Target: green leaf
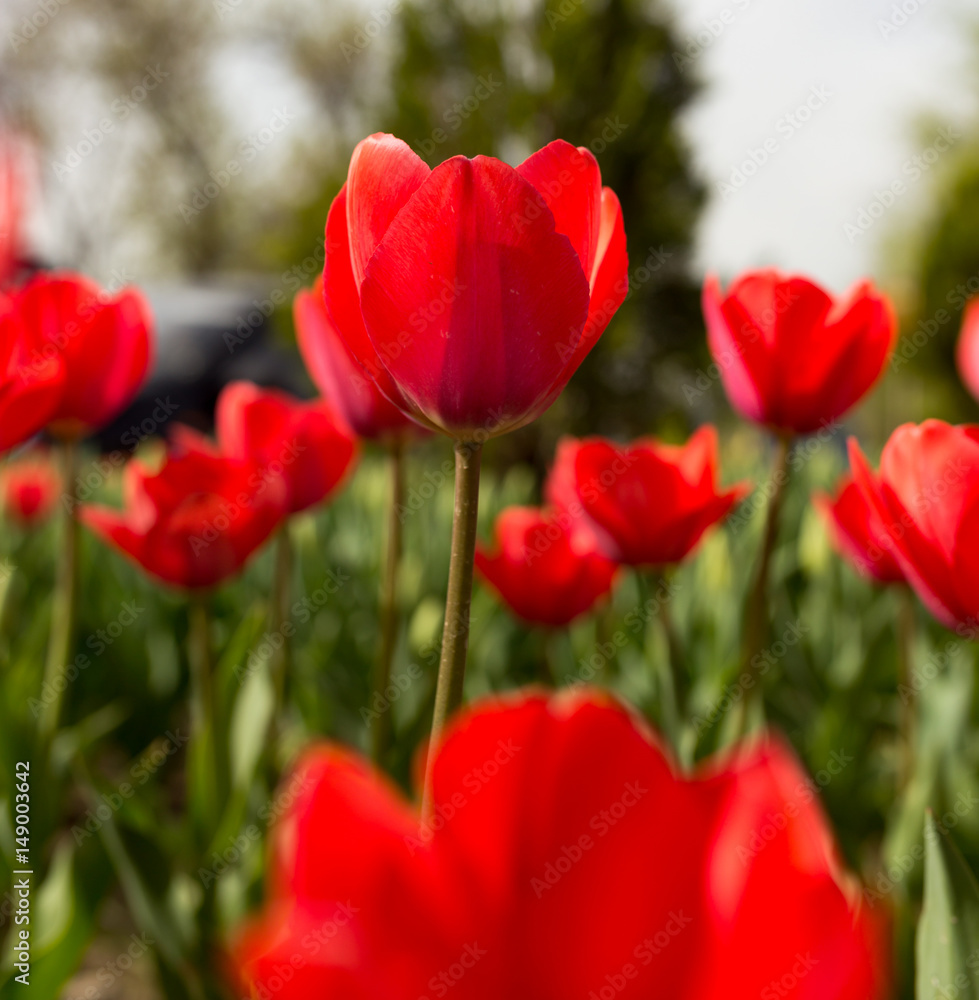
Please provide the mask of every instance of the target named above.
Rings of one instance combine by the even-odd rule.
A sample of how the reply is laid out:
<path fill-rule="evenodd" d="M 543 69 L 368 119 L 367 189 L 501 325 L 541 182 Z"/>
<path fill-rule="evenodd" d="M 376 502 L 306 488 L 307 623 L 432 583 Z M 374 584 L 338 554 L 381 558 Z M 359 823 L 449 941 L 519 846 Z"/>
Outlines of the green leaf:
<path fill-rule="evenodd" d="M 979 885 L 960 854 L 944 832 L 940 831 L 929 810 L 925 824 L 925 858 L 924 903 L 918 926 L 916 945 L 916 1000 L 945 1000 L 952 995 L 960 995 L 971 987 L 971 996 L 979 995 Z"/>

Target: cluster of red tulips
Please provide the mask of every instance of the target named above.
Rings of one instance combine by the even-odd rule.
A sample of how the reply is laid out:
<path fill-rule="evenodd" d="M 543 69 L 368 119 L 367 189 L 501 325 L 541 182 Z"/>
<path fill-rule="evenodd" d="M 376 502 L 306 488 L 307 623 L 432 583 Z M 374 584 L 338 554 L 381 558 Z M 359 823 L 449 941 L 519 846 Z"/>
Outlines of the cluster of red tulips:
<path fill-rule="evenodd" d="M 623 211 L 589 151 L 555 140 L 515 168 L 489 157 L 454 157 L 431 170 L 403 141 L 380 133 L 361 141 L 327 218 L 324 277 L 293 303 L 300 351 L 323 400 L 304 402 L 242 382 L 225 388 L 216 409 L 216 440 L 174 427 L 161 467 L 133 458 L 124 470 L 124 510 L 82 505 L 76 518 L 165 584 L 203 592 L 236 573 L 288 517 L 332 496 L 355 463 L 361 438 L 380 443 L 392 456 L 397 499 L 404 448 L 433 431 L 454 441 L 456 473 L 451 559 L 432 732 L 418 763 L 419 806 L 405 800 L 376 765 L 337 745 L 313 746 L 295 764 L 303 789 L 273 833 L 265 908 L 228 946 L 233 979 L 255 997 L 590 997 L 645 996 L 867 1000 L 887 994 L 891 977 L 888 914 L 865 903 L 856 879 L 844 871 L 812 782 L 781 738 L 742 723 L 742 739 L 696 770 L 681 766 L 675 746 L 601 691 L 519 692 L 461 709 L 474 571 L 526 622 L 555 629 L 591 611 L 628 569 L 641 583 L 683 561 L 750 491 L 750 485 L 719 486 L 717 432 L 706 425 L 680 446 L 645 438 L 624 445 L 599 437 L 560 441 L 540 507 L 509 507 L 499 516 L 490 546 L 477 543 L 479 465 L 484 442 L 533 421 L 555 401 L 624 299 L 628 285 Z M 896 339 L 896 321 L 887 299 L 866 282 L 837 300 L 810 281 L 765 270 L 740 276 L 725 292 L 712 277 L 704 285 L 703 308 L 714 369 L 737 412 L 773 433 L 775 469 L 745 631 L 743 681 L 757 688 L 751 657 L 766 641 L 768 573 L 793 442 L 830 427 L 865 396 L 883 373 Z M 875 473 L 851 440 L 852 473 L 834 497 L 815 497 L 840 551 L 875 582 L 907 581 L 938 620 L 972 638 L 979 604 L 979 429 L 928 421 L 896 429 Z M 44 430 L 67 446 L 118 413 L 142 382 L 151 354 L 151 319 L 137 291 L 108 296 L 77 275 L 43 275 L 7 292 L 0 305 L 0 448 L 8 450 Z M 10 470 L 5 501 L 29 522 L 56 486 Z M 973 309 L 961 363 L 979 384 L 979 311 Z M 389 643 L 396 606 L 393 574 L 387 574 L 381 640 Z M 376 681 L 382 691 L 391 670 L 388 648 Z"/>

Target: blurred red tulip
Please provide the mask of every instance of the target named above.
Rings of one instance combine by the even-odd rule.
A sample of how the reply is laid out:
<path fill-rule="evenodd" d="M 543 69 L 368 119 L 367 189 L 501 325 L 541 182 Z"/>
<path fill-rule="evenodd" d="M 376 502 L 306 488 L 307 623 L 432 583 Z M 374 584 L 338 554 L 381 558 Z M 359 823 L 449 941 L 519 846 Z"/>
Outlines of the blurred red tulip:
<path fill-rule="evenodd" d="M 623 448 L 606 439 L 597 437 L 581 440 L 566 438 L 560 442 L 546 489 L 550 502 L 582 520 L 582 530 L 592 532 L 598 546 L 609 558 L 631 566 L 662 566 L 680 561 L 688 555 L 708 528 L 722 520 L 749 490 L 745 483 L 719 493 L 716 480 L 718 462 L 716 429 L 708 425 L 699 429 L 683 446 L 669 446 L 647 437 Z"/>
<path fill-rule="evenodd" d="M 849 439 L 850 459 L 854 478 L 890 536 L 892 551 L 907 580 L 937 620 L 971 638 L 979 636 L 979 425 L 952 426 L 936 419 L 918 425 L 906 424 L 896 428 L 883 449 L 878 477 L 874 476 L 855 439 Z"/>
<path fill-rule="evenodd" d="M 856 483 L 848 476 L 839 483 L 836 498 L 818 492 L 813 498 L 814 504 L 824 519 L 835 547 L 862 574 L 880 583 L 903 582 L 904 575 L 890 550 L 890 539 L 880 520 Z"/>
<path fill-rule="evenodd" d="M 369 440 L 384 440 L 423 434 L 427 431 L 401 411 L 380 392 L 375 381 L 367 375 L 341 338 L 329 315 L 324 301 L 322 279 L 318 279 L 311 291 L 303 289 L 296 295 L 293 306 L 298 346 L 311 378 L 324 397 L 336 408 L 356 434 Z"/>
<path fill-rule="evenodd" d="M 281 391 L 260 388 L 251 382 L 230 383 L 221 392 L 215 411 L 216 430 L 221 453 L 233 459 L 253 462 L 270 475 L 282 479 L 286 487 L 288 511 L 295 513 L 321 502 L 336 491 L 354 465 L 358 452 L 358 441 L 325 401 L 302 402 Z"/>
<path fill-rule="evenodd" d="M 594 550 L 577 550 L 572 543 L 571 519 L 567 512 L 527 507 L 509 507 L 500 514 L 495 523 L 495 545 L 492 551 L 477 545 L 476 567 L 480 574 L 517 616 L 530 623 L 561 628 L 588 610 L 610 592 L 618 565 Z"/>
<path fill-rule="evenodd" d="M 140 292 L 130 287 L 111 297 L 85 276 L 67 273 L 41 273 L 13 294 L 13 305 L 29 332 L 32 343 L 41 343 L 31 351 L 32 364 L 59 355 L 65 366 L 65 381 L 62 395 L 48 426 L 53 434 L 70 438 L 78 437 L 100 427 L 117 415 L 131 400 L 144 380 L 150 362 L 152 319 L 148 306 Z"/>
<path fill-rule="evenodd" d="M 0 471 L 0 491 L 3 509 L 9 518 L 24 529 L 32 529 L 46 521 L 51 514 L 62 488 L 62 479 L 51 459 L 46 453 L 35 453 L 9 462 Z"/>
<path fill-rule="evenodd" d="M 35 331 L 26 327 L 12 300 L 0 294 L 0 454 L 27 440 L 45 427 L 59 405 L 64 387 L 65 369 L 62 357 L 56 352 L 44 351 L 44 344 Z"/>
<path fill-rule="evenodd" d="M 21 244 L 24 208 L 25 182 L 25 150 L 21 142 L 10 133 L 0 135 L 0 287 L 11 280 L 22 254 Z"/>
<path fill-rule="evenodd" d="M 124 469 L 124 511 L 93 505 L 81 506 L 78 517 L 102 538 L 140 565 L 146 572 L 166 583 L 186 589 L 210 588 L 238 572 L 275 529 L 289 509 L 286 482 L 251 462 L 232 459 L 198 443 L 195 435 L 177 431 L 161 470 L 152 473 L 138 458 L 130 461 Z"/>
<path fill-rule="evenodd" d="M 268 904 L 263 914 L 239 936 L 232 953 L 245 990 L 286 1000 L 339 997 L 420 997 L 448 993 L 459 1000 L 607 998 L 630 986 L 629 995 L 687 1000 L 756 1000 L 772 982 L 780 995 L 825 1000 L 877 1000 L 885 993 L 887 957 L 878 921 L 840 870 L 825 818 L 815 802 L 815 786 L 780 740 L 764 742 L 694 778 L 681 778 L 636 719 L 599 692 L 555 696 L 522 695 L 480 705 L 457 718 L 437 751 L 431 818 L 425 824 L 389 781 L 352 752 L 330 744 L 308 751 L 288 786 L 291 806 L 274 833 Z"/>
<path fill-rule="evenodd" d="M 703 289 L 703 307 L 710 349 L 732 406 L 745 417 L 783 432 L 809 434 L 844 414 L 868 392 L 881 374 L 893 348 L 897 322 L 890 301 L 865 280 L 845 297 L 835 300 L 821 288 L 802 276 L 785 276 L 772 269 L 744 273 L 723 295 L 717 278 L 709 276 Z"/>
<path fill-rule="evenodd" d="M 973 397 L 979 400 L 979 297 L 973 297 L 968 303 L 964 312 L 959 336 L 956 347 L 956 360 L 958 371 L 963 383 Z"/>
<path fill-rule="evenodd" d="M 627 292 L 627 261 L 621 211 L 616 195 L 602 186 L 598 165 L 589 151 L 558 140 L 540 150 L 515 169 L 491 157 L 453 157 L 432 170 L 401 139 L 377 133 L 360 142 L 351 159 L 347 182 L 331 206 L 326 227 L 325 299 L 335 329 L 384 395 L 427 425 L 460 439 L 493 437 L 531 422 L 550 406 L 602 332 Z"/>

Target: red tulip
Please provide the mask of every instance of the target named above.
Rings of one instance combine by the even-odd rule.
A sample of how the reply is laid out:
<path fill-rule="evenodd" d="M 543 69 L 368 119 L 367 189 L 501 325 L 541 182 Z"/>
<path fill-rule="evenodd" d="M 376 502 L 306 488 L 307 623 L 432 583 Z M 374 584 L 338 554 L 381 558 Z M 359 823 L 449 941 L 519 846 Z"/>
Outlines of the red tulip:
<path fill-rule="evenodd" d="M 15 293 L 14 306 L 30 333 L 32 342 L 42 344 L 31 352 L 31 364 L 41 364 L 57 354 L 63 361 L 66 374 L 62 396 L 50 420 L 49 429 L 59 436 L 78 437 L 107 423 L 129 403 L 144 380 L 150 360 L 152 319 L 147 303 L 137 289 L 128 288 L 111 297 L 86 278 L 75 274 L 40 274 Z"/>
<path fill-rule="evenodd" d="M 62 479 L 48 455 L 41 453 L 36 453 L 8 463 L 0 472 L 0 489 L 3 499 L 3 508 L 8 517 L 24 529 L 34 529 L 48 519 L 57 501 L 62 488 Z"/>
<path fill-rule="evenodd" d="M 937 420 L 928 420 L 920 425 L 906 424 L 896 429 L 883 449 L 878 477 L 874 476 L 855 439 L 849 441 L 852 474 L 892 540 L 891 550 L 906 578 L 935 617 L 945 625 L 975 631 L 979 613 L 979 426 L 952 426 Z"/>
<path fill-rule="evenodd" d="M 337 332 L 324 302 L 322 280 L 318 278 L 312 290 L 302 290 L 296 295 L 293 306 L 298 346 L 312 380 L 323 395 L 337 410 L 359 437 L 373 440 L 383 440 L 423 434 L 425 430 L 394 405 L 379 390 L 375 381 L 367 375 Z"/>
<path fill-rule="evenodd" d="M 24 208 L 25 168 L 25 149 L 13 135 L 0 135 L 0 285 L 6 284 L 13 276 L 21 255 L 21 243 Z"/>
<path fill-rule="evenodd" d="M 286 487 L 288 512 L 295 513 L 321 502 L 336 491 L 354 465 L 358 450 L 357 440 L 325 401 L 302 402 L 281 391 L 260 388 L 252 383 L 242 381 L 227 385 L 222 391 L 216 407 L 215 420 L 218 439 L 222 453 L 233 459 L 253 462 L 270 475 L 282 479 Z"/>
<path fill-rule="evenodd" d="M 139 564 L 146 572 L 168 584 L 189 589 L 209 588 L 238 572 L 275 529 L 288 510 L 286 482 L 251 462 L 231 459 L 202 444 L 194 434 L 177 430 L 162 468 L 154 473 L 139 460 L 131 460 L 124 469 L 124 511 L 92 505 L 81 506 L 78 516 L 103 539 Z"/>
<path fill-rule="evenodd" d="M 744 417 L 787 433 L 808 434 L 841 416 L 865 395 L 881 375 L 894 344 L 897 325 L 891 303 L 867 281 L 858 284 L 846 297 L 835 300 L 825 291 L 802 276 L 784 276 L 773 269 L 744 273 L 723 295 L 716 277 L 708 277 L 702 294 L 710 349 L 731 403 Z"/>
<path fill-rule="evenodd" d="M 648 437 L 623 448 L 601 437 L 578 440 L 566 437 L 558 446 L 554 467 L 548 479 L 547 492 L 551 502 L 581 519 L 585 530 L 592 532 L 599 547 L 608 557 L 632 566 L 661 566 L 681 561 L 690 553 L 707 529 L 724 518 L 749 490 L 744 483 L 724 492 L 718 492 L 716 478 L 718 461 L 716 430 L 710 425 L 700 428 L 683 447 L 662 444 Z"/>
<path fill-rule="evenodd" d="M 814 504 L 825 520 L 835 547 L 861 573 L 880 583 L 903 582 L 904 576 L 890 549 L 890 539 L 880 520 L 856 483 L 848 476 L 840 482 L 835 499 L 821 493 L 814 496 Z"/>
<path fill-rule="evenodd" d="M 555 399 L 602 332 L 627 292 L 627 261 L 621 211 L 616 195 L 601 186 L 599 167 L 589 151 L 555 140 L 515 169 L 491 157 L 453 157 L 432 170 L 401 139 L 377 133 L 360 142 L 351 158 L 347 182 L 331 206 L 326 227 L 325 298 L 334 327 L 385 396 L 427 425 L 461 439 L 490 437 L 520 427 L 538 417 Z"/>
<path fill-rule="evenodd" d="M 58 407 L 63 392 L 65 369 L 62 357 L 56 352 L 43 352 L 44 344 L 35 331 L 25 326 L 11 299 L 0 295 L 0 454 L 25 441 L 43 429 Z"/>
<path fill-rule="evenodd" d="M 292 805 L 274 832 L 269 901 L 262 916 L 239 937 L 232 954 L 246 990 L 287 1000 L 341 997 L 428 997 L 446 994 L 460 1000 L 609 998 L 628 988 L 627 996 L 700 1000 L 757 998 L 769 983 L 795 974 L 799 985 L 781 994 L 823 1000 L 876 1000 L 884 994 L 886 959 L 878 924 L 839 869 L 825 819 L 813 800 L 813 786 L 783 743 L 773 739 L 695 778 L 681 778 L 635 718 L 596 692 L 545 698 L 534 694 L 482 705 L 459 717 L 440 746 L 435 764 L 431 821 L 424 823 L 388 780 L 351 752 L 329 744 L 306 753 L 287 789 Z"/>
<path fill-rule="evenodd" d="M 593 549 L 577 550 L 572 543 L 571 517 L 565 512 L 527 507 L 509 507 L 495 521 L 495 548 L 490 551 L 478 545 L 476 553 L 476 569 L 516 615 L 528 622 L 545 626 L 562 627 L 589 610 L 611 590 L 617 568 L 616 564 Z"/>
<path fill-rule="evenodd" d="M 968 303 L 963 315 L 961 328 L 956 347 L 956 361 L 959 374 L 965 386 L 975 399 L 979 400 L 979 297 L 974 297 Z"/>

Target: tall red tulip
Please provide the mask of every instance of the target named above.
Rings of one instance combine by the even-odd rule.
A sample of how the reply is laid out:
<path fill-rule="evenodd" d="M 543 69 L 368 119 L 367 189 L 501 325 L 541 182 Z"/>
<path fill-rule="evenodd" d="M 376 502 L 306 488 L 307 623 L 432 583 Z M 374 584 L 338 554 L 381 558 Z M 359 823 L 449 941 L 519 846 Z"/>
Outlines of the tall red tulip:
<path fill-rule="evenodd" d="M 76 438 L 107 423 L 129 403 L 144 380 L 150 361 L 152 342 L 152 317 L 142 293 L 130 287 L 112 297 L 82 275 L 67 273 L 41 273 L 13 294 L 13 305 L 30 334 L 33 346 L 28 363 L 31 367 L 44 365 L 58 355 L 64 364 L 65 376 L 62 396 L 49 421 L 49 429 L 59 437 Z"/>
<path fill-rule="evenodd" d="M 884 370 L 896 337 L 896 321 L 891 303 L 866 280 L 838 300 L 805 277 L 787 276 L 770 269 L 744 273 L 723 294 L 716 277 L 709 276 L 703 289 L 703 307 L 710 349 L 731 403 L 745 418 L 789 434 L 808 434 L 843 415 L 869 391 Z"/>
<path fill-rule="evenodd" d="M 582 519 L 582 530 L 592 533 L 606 556 L 631 566 L 663 566 L 681 561 L 690 553 L 707 529 L 725 518 L 748 490 L 743 484 L 722 492 L 717 489 L 718 458 L 716 429 L 708 425 L 699 429 L 683 446 L 665 445 L 649 437 L 623 447 L 601 437 L 578 440 L 566 437 L 558 446 L 554 466 L 546 484 L 550 502 Z"/>
<path fill-rule="evenodd" d="M 288 511 L 289 497 L 284 481 L 251 461 L 233 460 L 199 444 L 196 436 L 177 432 L 161 469 L 154 473 L 136 458 L 124 467 L 124 511 L 86 504 L 78 512 L 82 522 L 160 581 L 177 587 L 195 590 L 214 586 L 241 570 L 252 554 L 265 542 Z"/>
<path fill-rule="evenodd" d="M 322 279 L 318 279 L 311 290 L 302 289 L 295 297 L 293 307 L 298 346 L 312 380 L 323 395 L 338 411 L 358 436 L 371 440 L 391 440 L 424 433 L 424 429 L 393 404 L 379 391 L 376 381 L 366 373 L 337 331 L 324 302 Z"/>
<path fill-rule="evenodd" d="M 296 513 L 322 501 L 335 492 L 352 468 L 358 453 L 357 440 L 328 404 L 321 400 L 302 402 L 279 390 L 263 389 L 252 383 L 243 381 L 229 384 L 221 392 L 215 411 L 216 430 L 221 452 L 233 459 L 253 462 L 270 475 L 283 480 L 287 492 L 289 513 Z"/>
<path fill-rule="evenodd" d="M 10 298 L 0 295 L 0 454 L 25 441 L 43 429 L 56 411 L 62 397 L 65 375 L 64 360 L 58 352 L 44 352 L 44 343 L 35 330 L 26 326 Z"/>
<path fill-rule="evenodd" d="M 963 315 L 961 328 L 956 347 L 956 361 L 959 374 L 965 386 L 974 398 L 979 399 L 979 297 L 974 297 L 968 303 Z"/>
<path fill-rule="evenodd" d="M 244 989 L 289 1000 L 341 997 L 417 997 L 447 995 L 463 1000 L 605 998 L 626 995 L 694 1000 L 758 998 L 770 983 L 797 977 L 787 995 L 828 1000 L 878 1000 L 885 993 L 887 956 L 878 923 L 842 871 L 813 788 L 789 750 L 773 739 L 691 778 L 681 778 L 637 719 L 596 692 L 547 699 L 531 694 L 482 704 L 455 721 L 435 760 L 432 817 L 427 825 L 386 779 L 349 751 L 328 744 L 307 752 L 288 786 L 293 803 L 274 833 L 268 905 L 238 939 L 232 954 Z"/>
<path fill-rule="evenodd" d="M 476 547 L 476 567 L 480 574 L 517 616 L 530 623 L 552 627 L 562 627 L 589 610 L 610 591 L 616 575 L 617 565 L 593 548 L 576 548 L 573 543 L 571 516 L 562 511 L 525 507 L 509 507 L 498 516 L 495 526 L 495 543 L 492 549 Z"/>
<path fill-rule="evenodd" d="M 838 487 L 835 498 L 818 492 L 812 499 L 826 524 L 835 547 L 859 572 L 879 583 L 903 582 L 904 575 L 890 550 L 890 539 L 879 518 L 857 484 L 849 477 L 844 477 Z"/>
<path fill-rule="evenodd" d="M 377 133 L 360 142 L 351 159 L 347 181 L 331 207 L 326 227 L 325 300 L 335 328 L 383 393 L 422 422 L 459 439 L 482 439 L 515 429 L 535 419 L 554 401 L 623 300 L 627 290 L 627 263 L 621 210 L 615 194 L 602 186 L 598 164 L 588 150 L 555 140 L 515 168 L 490 157 L 453 157 L 431 170 L 403 140 Z"/>
<path fill-rule="evenodd" d="M 62 479 L 48 455 L 43 452 L 37 452 L 10 462 L 0 469 L 0 493 L 3 510 L 10 519 L 24 529 L 36 528 L 49 518 L 57 501 L 62 488 Z"/>
<path fill-rule="evenodd" d="M 849 439 L 853 476 L 890 536 L 892 551 L 907 580 L 937 620 L 971 638 L 979 634 L 979 426 L 953 426 L 937 420 L 928 420 L 919 425 L 905 424 L 895 430 L 883 449 L 878 476 L 874 476 L 855 439 Z"/>

